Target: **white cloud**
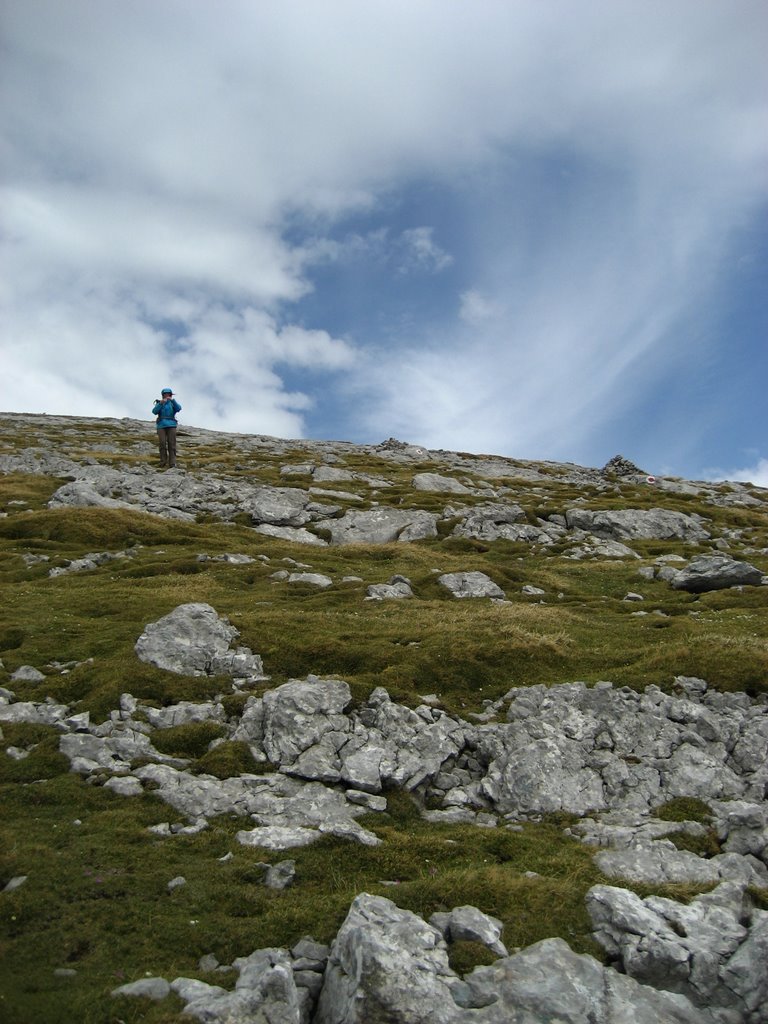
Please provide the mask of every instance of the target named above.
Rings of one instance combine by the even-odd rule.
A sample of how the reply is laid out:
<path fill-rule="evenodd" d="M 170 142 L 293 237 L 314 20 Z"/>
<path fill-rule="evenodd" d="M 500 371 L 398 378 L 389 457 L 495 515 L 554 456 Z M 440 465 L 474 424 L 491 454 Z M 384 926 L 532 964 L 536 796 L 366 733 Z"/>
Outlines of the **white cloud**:
<path fill-rule="evenodd" d="M 477 289 L 470 289 L 460 294 L 459 319 L 471 326 L 479 326 L 498 317 L 501 312 L 501 308 L 498 303 L 489 298 Z"/>
<path fill-rule="evenodd" d="M 732 470 L 710 469 L 706 471 L 705 479 L 716 481 L 734 481 L 751 483 L 759 487 L 768 488 L 768 458 L 759 457 L 753 466 Z"/>
<path fill-rule="evenodd" d="M 364 263 L 393 268 L 398 275 L 407 275 L 415 273 L 438 274 L 453 263 L 453 257 L 434 241 L 434 227 L 422 226 L 404 230 L 395 236 L 387 227 L 376 228 L 363 234 L 352 232 L 339 239 L 316 237 L 306 240 L 297 251 L 302 268 L 310 268 L 314 265 L 327 263 L 354 264 Z"/>
<path fill-rule="evenodd" d="M 359 428 L 447 446 L 515 449 L 523 455 L 597 432 L 607 417 L 639 397 L 676 356 L 696 357 L 696 331 L 674 333 L 682 315 L 698 316 L 731 234 L 765 201 L 767 75 L 762 44 L 767 13 L 759 0 L 597 1 L 576 7 L 568 0 L 447 4 L 442 0 L 290 0 L 278 5 L 229 0 L 226 6 L 175 0 L 25 0 L 4 9 L 2 149 L 5 268 L 0 289 L 6 326 L 0 406 L 137 416 L 162 382 L 183 391 L 195 423 L 295 435 L 303 433 L 314 387 L 349 386 L 361 397 Z M 312 273 L 322 262 L 377 261 L 391 273 L 437 277 L 450 266 L 462 282 L 445 307 L 457 311 L 455 325 L 415 323 L 384 350 L 305 328 L 291 306 L 313 288 Z M 395 219 L 400 194 L 413 181 L 448 184 L 458 196 L 489 188 L 500 201 L 485 223 L 466 220 L 449 237 L 432 218 Z M 343 233 L 338 223 L 350 215 L 375 217 L 378 227 Z M 548 177 L 571 191 L 560 201 Z"/>
<path fill-rule="evenodd" d="M 400 240 L 400 255 L 398 267 L 398 273 L 405 274 L 415 272 L 438 273 L 448 267 L 453 261 L 453 257 L 434 242 L 433 238 L 434 228 L 423 226 L 403 231 Z"/>

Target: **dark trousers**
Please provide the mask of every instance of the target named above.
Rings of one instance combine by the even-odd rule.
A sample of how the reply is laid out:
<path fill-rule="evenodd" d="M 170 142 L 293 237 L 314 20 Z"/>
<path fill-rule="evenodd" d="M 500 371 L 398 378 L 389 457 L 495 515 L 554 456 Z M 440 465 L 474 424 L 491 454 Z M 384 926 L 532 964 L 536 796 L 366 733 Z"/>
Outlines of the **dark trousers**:
<path fill-rule="evenodd" d="M 164 427 L 157 430 L 158 435 L 160 462 L 161 467 L 169 466 L 173 468 L 176 464 L 176 427 Z"/>

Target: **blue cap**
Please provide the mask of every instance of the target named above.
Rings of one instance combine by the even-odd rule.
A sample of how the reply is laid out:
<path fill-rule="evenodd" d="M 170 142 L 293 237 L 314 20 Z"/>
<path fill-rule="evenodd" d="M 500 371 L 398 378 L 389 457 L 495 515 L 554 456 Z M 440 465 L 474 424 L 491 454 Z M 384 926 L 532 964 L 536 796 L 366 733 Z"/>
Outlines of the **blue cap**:
<path fill-rule="evenodd" d="M 173 393 L 172 389 L 167 387 L 168 388 L 163 388 L 161 394 L 166 395 L 164 394 L 168 394 L 172 395 Z"/>

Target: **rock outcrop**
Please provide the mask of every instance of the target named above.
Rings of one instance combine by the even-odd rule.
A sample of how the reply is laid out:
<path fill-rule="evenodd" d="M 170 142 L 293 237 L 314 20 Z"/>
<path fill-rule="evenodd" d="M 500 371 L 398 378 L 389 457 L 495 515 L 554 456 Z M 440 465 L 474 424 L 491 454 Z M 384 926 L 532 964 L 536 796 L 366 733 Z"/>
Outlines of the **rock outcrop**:
<path fill-rule="evenodd" d="M 498 827 L 555 810 L 583 817 L 573 834 L 599 849 L 597 860 L 606 875 L 652 881 L 713 883 L 725 879 L 768 885 L 768 704 L 741 695 L 711 692 L 701 680 L 680 677 L 676 696 L 651 687 L 643 693 L 605 683 L 511 689 L 494 710 L 505 708 L 507 721 L 473 724 L 425 704 L 414 710 L 395 703 L 381 687 L 356 708 L 346 681 L 308 677 L 248 698 L 238 716 L 226 716 L 220 701 L 186 702 L 162 708 L 144 707 L 128 694 L 106 722 L 94 726 L 87 716 L 70 716 L 67 706 L 17 701 L 9 690 L 0 699 L 0 720 L 53 724 L 62 731 L 60 747 L 78 773 L 127 777 L 116 792 L 134 794 L 147 784 L 194 827 L 221 813 L 250 817 L 255 827 L 239 832 L 240 843 L 281 849 L 304 844 L 329 833 L 369 845 L 379 840 L 355 822 L 359 814 L 387 808 L 381 792 L 395 785 L 430 803 L 429 820 L 459 821 Z M 161 754 L 152 744 L 153 730 L 202 721 L 216 722 L 230 739 L 247 743 L 256 761 L 273 766 L 273 772 L 222 779 L 188 772 L 184 761 Z M 721 852 L 707 858 L 674 847 L 675 833 L 702 834 L 701 824 L 660 822 L 654 816 L 654 809 L 682 796 L 710 803 Z"/>
<path fill-rule="evenodd" d="M 710 536 L 697 517 L 662 508 L 595 511 L 572 508 L 565 512 L 566 525 L 572 530 L 582 530 L 597 537 L 608 540 L 645 539 L 667 539 L 691 542 L 706 541 Z"/>
<path fill-rule="evenodd" d="M 587 900 L 597 939 L 606 951 L 611 961 L 628 976 L 646 985 L 682 995 L 702 1011 L 721 1012 L 725 1020 L 760 1022 L 768 1020 L 768 912 L 756 908 L 744 884 L 724 883 L 714 890 L 695 897 L 688 906 L 656 896 L 643 899 L 625 890 L 599 885 L 590 890 Z"/>
<path fill-rule="evenodd" d="M 768 967 L 765 955 L 764 912 L 755 912 L 745 921 L 745 893 L 724 885 L 687 907 L 671 900 L 640 900 L 628 891 L 599 886 L 590 891 L 589 907 L 596 924 L 596 935 L 623 973 L 588 956 L 575 954 L 562 939 L 546 939 L 509 957 L 498 941 L 495 923 L 475 908 L 457 908 L 445 916 L 453 923 L 472 918 L 469 933 L 486 944 L 499 959 L 462 977 L 449 966 L 449 945 L 467 933 L 459 924 L 456 938 L 385 898 L 364 893 L 356 897 L 329 950 L 305 939 L 294 949 L 263 949 L 234 961 L 238 977 L 233 991 L 194 979 L 144 979 L 114 989 L 113 996 L 146 996 L 160 1000 L 173 991 L 185 1001 L 185 1014 L 209 1024 L 230 1024 L 234 1021 L 263 1021 L 272 1024 L 465 1024 L 624 1024 L 709 1024 L 764 1024 Z"/>
<path fill-rule="evenodd" d="M 188 601 L 147 625 L 135 641 L 136 658 L 159 671 L 199 679 L 208 699 L 146 702 L 126 692 L 103 720 L 66 701 L 77 688 L 48 686 L 65 666 L 12 663 L 0 693 L 0 724 L 7 726 L 6 756 L 18 763 L 31 756 L 41 734 L 58 771 L 66 764 L 112 803 L 150 794 L 165 819 L 150 827 L 151 842 L 166 848 L 180 837 L 223 833 L 219 816 L 237 817 L 230 840 L 272 899 L 290 899 L 302 856 L 265 865 L 258 851 L 296 850 L 326 836 L 380 848 L 392 790 L 427 821 L 517 832 L 551 812 L 573 816 L 565 832 L 589 851 L 605 883 L 591 888 L 586 903 L 607 966 L 552 937 L 508 956 L 501 921 L 467 904 L 423 918 L 378 895 L 359 893 L 330 948 L 306 938 L 291 949 L 266 948 L 234 960 L 235 988 L 193 978 L 142 978 L 114 991 L 115 997 L 182 998 L 186 1014 L 208 1024 L 384 1024 L 626 1023 L 768 1024 L 768 916 L 754 890 L 768 888 L 768 700 L 720 691 L 688 675 L 641 691 L 609 683 L 516 686 L 464 716 L 442 710 L 437 693 L 407 707 L 380 685 L 363 693 L 343 678 L 310 675 L 269 687 L 261 655 L 242 645 L 239 631 L 211 604 Z M 55 475 L 45 518 L 72 522 L 71 509 L 112 509 L 121 523 L 139 522 L 136 511 L 185 524 L 247 524 L 251 554 L 192 554 L 183 569 L 259 587 L 258 603 L 348 601 L 355 613 L 418 619 L 429 600 L 445 615 L 557 613 L 574 600 L 557 578 L 591 571 L 556 559 L 615 560 L 603 569 L 622 581 L 605 601 L 632 626 L 674 622 L 665 601 L 684 617 L 736 602 L 755 607 L 764 596 L 754 592 L 698 599 L 709 591 L 764 586 L 765 533 L 748 525 L 743 509 L 768 508 L 768 494 L 745 484 L 718 485 L 652 477 L 619 455 L 602 469 L 430 451 L 392 439 L 375 447 L 233 435 L 226 457 L 200 471 L 159 472 L 106 446 L 84 457 L 77 441 L 51 442 L 53 418 L 33 418 L 46 443 L 0 455 L 0 472 Z M 88 584 L 74 573 L 137 575 L 144 567 L 132 526 L 110 551 L 90 550 L 96 539 L 57 556 L 47 543 L 12 552 L 13 572 L 53 589 Z M 202 761 L 166 755 L 160 735 L 169 728 L 210 742 L 205 758 L 224 743 L 236 763 L 251 767 L 225 778 L 202 772 Z M 313 547 L 322 572 L 288 557 L 273 565 L 252 534 Z M 483 944 L 496 961 L 461 977 L 450 964 L 456 942 Z M 712 888 L 684 904 L 619 888 L 676 884 Z M 338 551 L 341 545 L 393 545 L 375 552 L 380 569 L 361 578 L 356 552 Z M 143 454 L 147 424 L 119 423 Z M 211 433 L 187 427 L 186 446 L 210 446 Z M 8 538 L 23 537 L 24 518 L 9 505 L 4 516 L 19 515 Z M 263 475 L 247 471 L 265 455 Z M 160 890 L 182 889 L 182 875 Z M 177 677 L 167 690 L 185 692 Z"/>

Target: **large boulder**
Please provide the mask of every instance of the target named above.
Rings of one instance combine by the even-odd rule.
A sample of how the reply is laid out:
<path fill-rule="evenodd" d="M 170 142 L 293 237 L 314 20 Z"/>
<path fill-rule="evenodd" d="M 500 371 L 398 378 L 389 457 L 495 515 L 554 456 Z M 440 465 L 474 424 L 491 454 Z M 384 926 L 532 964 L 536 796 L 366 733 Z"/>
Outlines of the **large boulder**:
<path fill-rule="evenodd" d="M 360 510 L 351 510 L 338 520 L 325 520 L 321 526 L 331 534 L 331 543 L 335 545 L 348 544 L 381 544 L 399 541 L 405 542 L 429 538 L 437 536 L 437 515 L 421 510 L 403 510 L 381 507 L 366 511 Z"/>
<path fill-rule="evenodd" d="M 708 539 L 710 535 L 704 528 L 698 518 L 674 511 L 658 508 L 649 509 L 595 510 L 572 508 L 566 512 L 566 523 L 569 529 L 583 531 L 609 540 L 642 539 L 663 539 L 678 540 L 696 543 Z"/>
<path fill-rule="evenodd" d="M 246 647 L 231 648 L 239 636 L 239 631 L 224 618 L 219 616 L 213 607 L 204 603 L 190 603 L 181 605 L 154 623 L 149 623 L 135 644 L 136 653 L 140 660 L 178 674 L 201 676 L 225 675 L 253 680 L 264 679 L 262 659 Z"/>
<path fill-rule="evenodd" d="M 465 510 L 446 509 L 446 517 L 455 514 L 462 516 L 462 521 L 455 526 L 452 532 L 453 536 L 486 541 L 495 541 L 501 539 L 530 543 L 552 544 L 565 533 L 564 527 L 553 522 L 540 522 L 538 526 L 527 522 L 524 510 L 516 503 L 488 503 Z"/>
<path fill-rule="evenodd" d="M 656 990 L 601 964 L 591 956 L 575 954 L 564 940 L 555 938 L 541 941 L 512 956 L 499 960 L 491 966 L 477 968 L 453 988 L 454 997 L 467 1007 L 459 1017 L 446 1016 L 447 1021 L 457 1020 L 460 1024 L 611 1024 L 714 1024 L 715 1018 L 699 1007 L 695 1007 L 683 996 Z"/>
<path fill-rule="evenodd" d="M 314 1024 L 371 1024 L 376 1021 L 396 1021 L 400 1024 L 434 1024 L 456 1020 L 459 1011 L 452 997 L 451 984 L 458 980 L 449 967 L 446 943 L 438 930 L 410 911 L 402 910 L 386 898 L 363 893 L 355 898 L 332 946 Z"/>
<path fill-rule="evenodd" d="M 688 566 L 678 571 L 670 582 L 674 589 L 697 593 L 743 585 L 761 585 L 764 576 L 761 571 L 747 562 L 737 561 L 725 554 L 695 556 L 689 563 Z"/>

